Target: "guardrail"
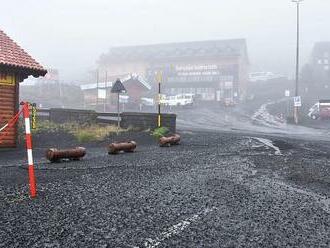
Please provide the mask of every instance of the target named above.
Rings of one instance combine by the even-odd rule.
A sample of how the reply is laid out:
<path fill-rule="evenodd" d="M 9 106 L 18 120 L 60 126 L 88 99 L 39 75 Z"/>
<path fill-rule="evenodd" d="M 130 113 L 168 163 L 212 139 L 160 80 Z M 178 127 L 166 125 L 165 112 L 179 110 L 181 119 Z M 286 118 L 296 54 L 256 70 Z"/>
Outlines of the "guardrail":
<path fill-rule="evenodd" d="M 107 113 L 101 112 L 103 113 L 98 112 L 100 113 L 97 113 L 97 117 L 96 121 L 99 123 L 111 124 L 116 125 L 118 120 L 118 113 Z M 121 113 L 120 115 L 120 122 L 121 120 Z"/>

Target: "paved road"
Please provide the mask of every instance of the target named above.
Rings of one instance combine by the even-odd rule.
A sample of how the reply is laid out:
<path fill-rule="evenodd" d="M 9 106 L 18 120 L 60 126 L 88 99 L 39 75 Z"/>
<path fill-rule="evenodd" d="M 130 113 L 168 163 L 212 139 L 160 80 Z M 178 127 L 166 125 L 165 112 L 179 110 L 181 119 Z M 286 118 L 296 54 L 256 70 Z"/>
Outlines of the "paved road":
<path fill-rule="evenodd" d="M 302 139 L 319 140 L 330 141 L 330 132 L 328 127 L 322 128 L 321 127 L 315 128 L 288 124 L 283 120 L 270 114 L 268 110 L 269 106 L 280 103 L 287 99 L 280 99 L 261 104 L 259 107 L 246 105 L 247 106 L 238 106 L 234 108 L 227 108 L 217 105 L 213 105 L 205 107 L 196 107 L 192 109 L 178 109 L 177 112 L 178 116 L 177 121 L 179 128 L 187 130 L 197 130 L 220 131 L 239 133 L 248 133 L 263 134 L 284 137 L 290 137 Z"/>
<path fill-rule="evenodd" d="M 98 146 L 91 147 L 91 152 L 83 161 L 58 164 L 47 164 L 37 156 L 38 199 L 31 200 L 27 197 L 26 170 L 12 165 L 15 160 L 11 157 L 11 163 L 6 162 L 6 156 L 12 156 L 9 152 L 0 154 L 0 187 L 0 247 L 260 247 L 330 247 L 330 193 L 329 144 L 316 142 L 268 136 L 242 135 L 214 132 L 182 132 L 183 142 L 180 146 L 168 148 L 159 148 L 147 134 L 140 134 L 133 137 L 141 144 L 136 153 L 113 156 L 106 155 L 104 149 Z"/>

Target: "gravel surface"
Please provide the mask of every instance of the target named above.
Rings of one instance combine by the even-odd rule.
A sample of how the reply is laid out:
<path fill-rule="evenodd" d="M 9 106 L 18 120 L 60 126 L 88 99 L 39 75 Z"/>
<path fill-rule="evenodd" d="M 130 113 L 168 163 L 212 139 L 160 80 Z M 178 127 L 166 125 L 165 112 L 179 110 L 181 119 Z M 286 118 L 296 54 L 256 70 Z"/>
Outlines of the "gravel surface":
<path fill-rule="evenodd" d="M 125 134 L 117 139 L 123 140 L 134 139 L 139 143 L 136 153 L 113 155 L 106 155 L 105 144 L 117 138 L 111 137 L 107 141 L 87 145 L 88 155 L 81 161 L 51 164 L 42 158 L 45 147 L 40 142 L 35 152 L 38 187 L 38 197 L 32 200 L 28 198 L 27 171 L 24 166 L 24 150 L 16 151 L 5 151 L 0 153 L 0 247 L 180 247 L 330 247 L 330 144 L 326 142 L 307 141 L 283 137 L 261 136 L 198 131 L 181 133 L 183 141 L 181 145 L 161 149 L 148 133 L 135 133 Z"/>

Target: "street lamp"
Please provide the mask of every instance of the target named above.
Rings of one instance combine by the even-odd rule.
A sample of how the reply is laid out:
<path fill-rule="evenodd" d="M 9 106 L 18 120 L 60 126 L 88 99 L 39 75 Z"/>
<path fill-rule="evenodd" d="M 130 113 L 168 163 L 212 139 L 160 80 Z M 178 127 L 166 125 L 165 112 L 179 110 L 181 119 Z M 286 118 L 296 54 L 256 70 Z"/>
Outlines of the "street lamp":
<path fill-rule="evenodd" d="M 299 75 L 299 42 L 300 22 L 299 24 L 300 18 L 300 3 L 304 0 L 290 0 L 295 3 L 296 3 L 297 9 L 297 36 L 296 55 L 296 66 L 295 85 L 295 96 L 298 97 L 298 93 Z M 297 125 L 298 123 L 298 108 L 299 104 L 295 99 L 294 104 L 294 120 Z"/>

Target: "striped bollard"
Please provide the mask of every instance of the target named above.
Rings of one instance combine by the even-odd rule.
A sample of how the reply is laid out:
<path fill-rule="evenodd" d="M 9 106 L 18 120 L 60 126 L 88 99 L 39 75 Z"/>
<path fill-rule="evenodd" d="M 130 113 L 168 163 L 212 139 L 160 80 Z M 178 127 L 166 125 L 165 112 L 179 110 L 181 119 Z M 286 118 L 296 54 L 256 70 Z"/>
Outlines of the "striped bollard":
<path fill-rule="evenodd" d="M 26 143 L 28 162 L 28 172 L 29 176 L 30 194 L 31 198 L 35 198 L 36 196 L 36 183 L 34 169 L 33 157 L 32 148 L 32 140 L 30 127 L 29 106 L 29 105 L 26 101 L 23 106 L 23 115 L 25 123 L 25 124 Z"/>

